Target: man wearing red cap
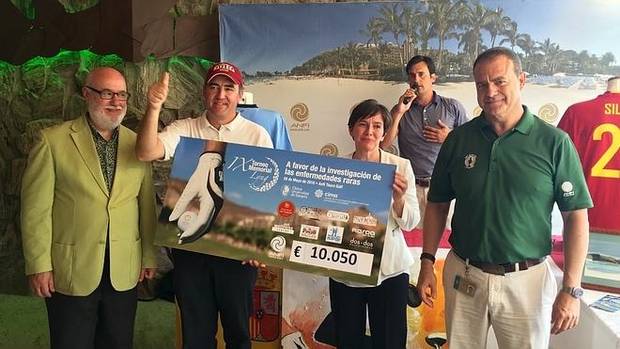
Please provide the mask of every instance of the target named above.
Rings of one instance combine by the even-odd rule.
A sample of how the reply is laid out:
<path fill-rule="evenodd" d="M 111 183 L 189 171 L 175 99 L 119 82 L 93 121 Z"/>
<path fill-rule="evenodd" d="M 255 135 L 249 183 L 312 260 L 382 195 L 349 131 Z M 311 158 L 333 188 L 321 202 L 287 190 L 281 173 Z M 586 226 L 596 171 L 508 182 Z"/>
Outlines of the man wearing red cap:
<path fill-rule="evenodd" d="M 256 278 L 256 267 L 262 265 L 257 261 L 242 262 L 215 256 L 177 249 L 173 249 L 172 255 L 174 264 L 174 288 L 181 315 L 184 348 L 216 348 L 217 319 L 219 312 L 227 348 L 250 348 L 249 319 L 252 308 L 252 292 Z M 182 136 L 273 148 L 268 132 L 263 127 L 242 117 L 237 111 L 237 106 L 241 100 L 244 80 L 241 72 L 234 64 L 221 62 L 212 66 L 207 73 L 203 90 L 203 96 L 206 109 L 200 117 L 177 120 L 166 127 L 161 133 L 157 133 L 159 114 L 168 94 L 170 77 L 168 73 L 164 73 L 159 81 L 151 86 L 147 94 L 148 104 L 146 113 L 142 121 L 136 145 L 136 155 L 141 161 L 168 160 L 174 155 L 175 149 Z M 204 159 L 205 167 L 212 167 L 213 159 Z M 192 232 L 184 231 L 186 239 L 193 239 Z"/>

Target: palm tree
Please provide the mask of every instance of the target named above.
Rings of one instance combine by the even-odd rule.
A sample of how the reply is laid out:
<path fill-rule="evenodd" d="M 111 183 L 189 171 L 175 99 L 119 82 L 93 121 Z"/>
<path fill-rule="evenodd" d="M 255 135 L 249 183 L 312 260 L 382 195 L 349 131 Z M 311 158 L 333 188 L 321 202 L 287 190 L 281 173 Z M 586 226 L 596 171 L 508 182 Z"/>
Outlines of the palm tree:
<path fill-rule="evenodd" d="M 596 54 L 592 54 L 590 58 L 590 63 L 592 67 L 591 69 L 591 73 L 596 73 L 600 71 L 601 70 L 600 63 L 600 62 Z"/>
<path fill-rule="evenodd" d="M 483 42 L 480 36 L 476 34 L 474 30 L 469 30 L 459 35 L 459 41 L 458 48 L 461 49 L 462 48 L 466 58 L 464 63 L 468 66 L 471 66 L 475 57 L 477 57 L 479 50 L 483 49 Z"/>
<path fill-rule="evenodd" d="M 405 41 L 403 47 L 403 57 L 411 57 L 415 47 L 417 37 L 416 34 L 416 29 L 418 21 L 421 16 L 420 11 L 414 11 L 414 9 L 408 6 L 404 6 L 402 13 L 402 33 L 405 37 Z"/>
<path fill-rule="evenodd" d="M 359 65 L 359 56 L 357 51 L 358 51 L 355 43 L 350 41 L 347 44 L 343 49 L 343 55 L 347 62 L 350 69 L 350 74 L 355 74 L 356 71 Z"/>
<path fill-rule="evenodd" d="M 536 51 L 532 54 L 532 55 L 528 61 L 528 72 L 536 74 L 542 74 L 545 72 L 544 59 L 544 55 Z"/>
<path fill-rule="evenodd" d="M 368 41 L 366 43 L 368 48 L 371 42 L 375 48 L 378 46 L 379 41 L 383 39 L 381 35 L 382 31 L 382 25 L 379 19 L 374 17 L 369 19 L 367 23 L 365 28 L 360 30 L 360 34 L 368 37 Z"/>
<path fill-rule="evenodd" d="M 381 16 L 378 19 L 382 26 L 384 32 L 388 32 L 392 34 L 394 38 L 396 45 L 400 48 L 400 43 L 399 38 L 403 27 L 402 22 L 402 16 L 399 12 L 399 3 L 395 3 L 391 5 L 384 5 L 380 8 L 379 12 Z M 399 55 L 401 66 L 404 66 L 403 58 L 401 50 L 399 50 Z"/>
<path fill-rule="evenodd" d="M 521 34 L 517 34 L 516 41 L 516 46 L 520 48 L 521 50 L 525 55 L 527 57 L 534 53 L 536 45 L 536 42 L 532 39 L 530 35 L 526 33 L 519 33 Z"/>
<path fill-rule="evenodd" d="M 464 3 L 463 1 L 441 0 L 436 0 L 430 3 L 429 8 L 428 15 L 431 19 L 433 23 L 433 32 L 435 37 L 437 37 L 439 42 L 437 64 L 437 70 L 441 70 L 442 66 L 443 52 L 446 39 L 457 37 L 457 33 L 454 30 L 458 23 L 458 13 Z"/>
<path fill-rule="evenodd" d="M 578 60 L 578 53 L 573 50 L 566 50 L 561 52 L 561 58 L 562 66 L 559 67 L 560 71 L 565 71 L 565 72 L 574 74 L 579 72 L 578 67 L 579 69 Z"/>
<path fill-rule="evenodd" d="M 506 37 L 500 41 L 499 45 L 503 45 L 504 43 L 508 43 L 510 44 L 510 48 L 514 51 L 514 47 L 517 46 L 517 42 L 519 35 L 518 30 L 517 32 L 518 24 L 514 21 L 510 21 L 504 29 L 501 34 Z"/>
<path fill-rule="evenodd" d="M 383 39 L 381 35 L 382 31 L 382 25 L 379 19 L 374 17 L 369 19 L 369 21 L 366 25 L 365 29 L 360 30 L 360 33 L 368 37 L 367 46 L 371 43 L 373 44 L 373 52 L 375 52 L 375 57 L 377 61 L 378 67 L 381 63 L 379 55 L 379 43 Z"/>
<path fill-rule="evenodd" d="M 600 59 L 600 64 L 604 67 L 608 67 L 613 63 L 616 61 L 615 56 L 610 52 L 606 52 Z"/>
<path fill-rule="evenodd" d="M 491 36 L 491 43 L 490 47 L 495 47 L 495 43 L 497 36 L 504 32 L 505 30 L 512 21 L 509 17 L 505 15 L 502 8 L 498 7 L 496 10 L 492 11 L 493 15 L 492 15 L 488 24 L 484 28 L 488 31 Z"/>
<path fill-rule="evenodd" d="M 469 63 L 472 63 L 475 58 L 480 53 L 482 45 L 482 38 L 481 29 L 489 23 L 494 12 L 490 11 L 479 2 L 475 2 L 468 6 L 463 6 L 463 11 L 461 15 L 461 19 L 459 27 L 465 31 L 459 35 L 459 48 L 463 47 L 468 57 Z"/>
<path fill-rule="evenodd" d="M 429 42 L 433 35 L 433 23 L 429 16 L 425 13 L 420 15 L 418 19 L 417 30 L 417 34 L 419 46 L 423 54 L 427 54 Z"/>
<path fill-rule="evenodd" d="M 582 72 L 589 72 L 593 69 L 591 69 L 592 66 L 589 52 L 586 50 L 582 50 L 578 55 L 577 57 L 579 66 L 580 66 Z"/>
<path fill-rule="evenodd" d="M 543 59 L 544 65 L 548 74 L 554 74 L 557 63 L 556 61 L 559 57 L 561 50 L 558 44 L 554 43 L 548 38 L 544 41 L 539 43 L 538 48 L 543 55 Z"/>
<path fill-rule="evenodd" d="M 523 52 L 525 56 L 523 63 L 523 70 L 530 72 L 530 61 L 531 56 L 535 53 L 536 49 L 536 43 L 529 34 L 523 33 L 525 34 L 518 34 L 517 37 L 516 44 Z"/>

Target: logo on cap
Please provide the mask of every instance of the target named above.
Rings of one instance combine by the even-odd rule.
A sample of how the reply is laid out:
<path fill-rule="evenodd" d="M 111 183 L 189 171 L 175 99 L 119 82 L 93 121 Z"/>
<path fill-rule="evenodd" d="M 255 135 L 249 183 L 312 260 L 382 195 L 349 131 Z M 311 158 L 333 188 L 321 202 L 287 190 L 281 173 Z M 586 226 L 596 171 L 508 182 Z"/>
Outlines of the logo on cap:
<path fill-rule="evenodd" d="M 207 75 L 207 82 L 211 81 L 215 76 L 222 75 L 227 77 L 232 80 L 236 84 L 242 86 L 244 82 L 243 76 L 240 70 L 234 65 L 230 63 L 225 62 L 221 62 L 214 65 L 208 70 Z"/>

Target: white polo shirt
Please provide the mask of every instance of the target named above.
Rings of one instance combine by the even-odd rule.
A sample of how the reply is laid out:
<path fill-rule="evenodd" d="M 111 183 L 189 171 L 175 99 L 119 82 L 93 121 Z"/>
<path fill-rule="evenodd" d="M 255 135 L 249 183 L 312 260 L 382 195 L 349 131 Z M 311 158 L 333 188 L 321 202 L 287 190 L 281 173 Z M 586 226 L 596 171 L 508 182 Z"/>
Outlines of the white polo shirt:
<path fill-rule="evenodd" d="M 204 112 L 199 118 L 191 118 L 176 120 L 165 128 L 158 136 L 164 147 L 164 158 L 161 160 L 169 160 L 174 154 L 176 147 L 182 136 L 187 137 L 215 140 L 224 142 L 256 146 L 270 148 L 274 148 L 270 137 L 266 130 L 261 126 L 244 118 L 241 114 L 237 113 L 234 119 L 227 124 L 221 125 L 219 130 L 209 123 Z"/>

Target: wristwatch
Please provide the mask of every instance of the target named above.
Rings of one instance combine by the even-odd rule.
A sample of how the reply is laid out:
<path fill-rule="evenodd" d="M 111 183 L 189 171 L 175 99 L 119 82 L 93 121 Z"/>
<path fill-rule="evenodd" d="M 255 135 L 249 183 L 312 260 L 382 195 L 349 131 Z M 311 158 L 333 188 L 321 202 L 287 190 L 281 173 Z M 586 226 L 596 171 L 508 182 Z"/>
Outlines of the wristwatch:
<path fill-rule="evenodd" d="M 562 287 L 561 291 L 567 293 L 573 297 L 577 299 L 579 299 L 583 296 L 584 292 L 584 290 L 580 287 L 571 287 L 566 286 Z"/>
<path fill-rule="evenodd" d="M 432 262 L 430 263 L 433 264 L 434 264 L 436 260 L 435 256 L 432 254 L 426 252 L 422 252 L 420 258 L 420 260 L 426 259 Z"/>

